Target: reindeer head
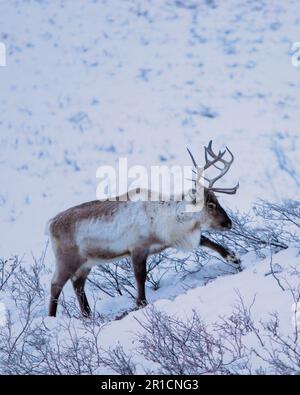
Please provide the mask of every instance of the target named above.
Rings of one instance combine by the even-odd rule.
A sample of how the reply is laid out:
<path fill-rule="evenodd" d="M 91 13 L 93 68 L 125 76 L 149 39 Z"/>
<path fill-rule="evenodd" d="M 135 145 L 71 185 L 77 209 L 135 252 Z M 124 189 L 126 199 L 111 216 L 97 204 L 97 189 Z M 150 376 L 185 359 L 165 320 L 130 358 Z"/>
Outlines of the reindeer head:
<path fill-rule="evenodd" d="M 227 214 L 220 204 L 215 194 L 215 193 L 236 194 L 239 184 L 232 188 L 222 188 L 214 186 L 217 180 L 218 180 L 226 174 L 230 168 L 235 158 L 227 146 L 225 151 L 221 151 L 217 154 L 214 153 L 212 149 L 212 142 L 211 140 L 206 148 L 205 146 L 205 159 L 206 163 L 202 169 L 197 164 L 192 154 L 189 149 L 187 149 L 195 167 L 194 173 L 196 174 L 197 178 L 195 181 L 195 189 L 193 189 L 192 194 L 194 194 L 194 201 L 197 202 L 198 198 L 204 202 L 202 212 L 204 225 L 207 229 L 224 230 L 231 229 L 232 223 Z M 208 182 L 208 186 L 204 186 L 200 184 L 200 179 L 204 170 L 205 172 L 209 167 L 214 167 L 219 170 L 219 174 L 213 178 L 209 179 L 205 175 L 204 180 Z M 229 161 L 227 161 L 223 158 L 227 151 L 231 157 Z"/>

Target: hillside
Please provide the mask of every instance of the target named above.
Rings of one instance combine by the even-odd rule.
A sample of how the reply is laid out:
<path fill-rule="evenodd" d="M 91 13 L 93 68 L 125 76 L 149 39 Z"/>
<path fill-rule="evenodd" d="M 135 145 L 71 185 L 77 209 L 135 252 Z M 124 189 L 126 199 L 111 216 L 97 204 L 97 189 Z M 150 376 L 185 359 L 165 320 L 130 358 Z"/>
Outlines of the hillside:
<path fill-rule="evenodd" d="M 136 333 L 144 330 L 138 321 L 147 322 L 147 314 L 173 316 L 186 323 L 195 315 L 209 326 L 231 315 L 238 300 L 250 306 L 255 298 L 252 311 L 253 319 L 258 327 L 260 320 L 267 322 L 273 312 L 277 311 L 283 336 L 294 336 L 293 311 L 299 292 L 299 212 L 300 167 L 299 154 L 300 68 L 292 65 L 292 45 L 299 40 L 300 2 L 291 0 L 285 2 L 196 0 L 122 1 L 14 1 L 0 3 L 0 41 L 6 45 L 7 65 L 0 68 L 0 121 L 1 163 L 0 216 L 1 223 L 0 254 L 0 338 L 2 342 L 3 370 L 26 372 L 27 362 L 37 374 L 43 349 L 51 359 L 50 345 L 54 346 L 52 358 L 58 357 L 54 344 L 67 343 L 61 352 L 68 352 L 74 330 L 81 346 L 89 350 L 97 344 L 105 349 L 119 345 L 117 356 L 133 353 L 131 368 L 136 372 L 159 371 L 168 372 L 147 355 L 139 355 Z M 149 307 L 133 312 L 135 287 L 128 261 L 94 270 L 87 291 L 93 301 L 94 315 L 89 324 L 81 319 L 70 284 L 66 287 L 56 320 L 46 317 L 54 258 L 45 229 L 47 221 L 57 213 L 76 204 L 95 199 L 98 182 L 95 171 L 102 165 L 118 166 L 118 159 L 126 157 L 129 166 L 174 165 L 190 165 L 185 147 L 190 147 L 200 163 L 204 161 L 203 148 L 212 139 L 217 150 L 228 146 L 236 157 L 230 173 L 221 182 L 221 186 L 241 185 L 236 196 L 220 196 L 220 202 L 234 218 L 235 231 L 211 235 L 241 255 L 243 269 L 240 273 L 206 250 L 185 253 L 170 251 L 151 259 L 147 287 Z M 294 354 L 293 367 L 276 369 L 251 351 L 252 373 L 258 373 L 260 368 L 277 373 L 299 373 L 299 355 Z M 84 373 L 112 373 L 109 357 L 106 361 L 81 368 Z M 22 333 L 12 353 L 16 358 L 13 365 L 7 363 L 9 325 L 14 336 Z M 248 349 L 266 350 L 248 327 L 250 336 L 242 335 Z M 25 341 L 28 353 L 24 371 L 18 357 Z M 232 369 L 239 373 L 249 373 L 248 367 L 236 364 Z M 98 329 L 99 339 L 87 345 L 84 339 L 92 339 Z M 76 373 L 76 367 L 60 367 L 68 373 Z M 270 203 L 280 206 L 280 213 L 271 207 Z M 268 337 L 268 330 L 260 328 L 264 336 Z"/>

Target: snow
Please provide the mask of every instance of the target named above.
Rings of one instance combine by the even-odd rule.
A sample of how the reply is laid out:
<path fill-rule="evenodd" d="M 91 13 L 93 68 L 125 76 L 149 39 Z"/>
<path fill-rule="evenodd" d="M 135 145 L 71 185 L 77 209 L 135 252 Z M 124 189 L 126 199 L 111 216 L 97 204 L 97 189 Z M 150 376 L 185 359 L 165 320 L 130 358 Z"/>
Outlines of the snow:
<path fill-rule="evenodd" d="M 255 295 L 255 302 L 253 306 L 253 318 L 257 321 L 269 318 L 272 312 L 278 312 L 280 320 L 283 324 L 282 330 L 288 332 L 293 325 L 292 314 L 293 301 L 289 293 L 283 293 L 270 274 L 270 256 L 258 265 L 246 269 L 242 272 L 237 274 L 218 278 L 204 286 L 196 287 L 181 294 L 172 300 L 163 298 L 148 306 L 143 309 L 130 313 L 120 321 L 114 321 L 103 330 L 101 338 L 101 342 L 106 346 L 116 344 L 117 341 L 129 350 L 133 349 L 134 340 L 137 332 L 142 331 L 138 321 L 144 322 L 145 313 L 154 306 L 159 311 L 167 313 L 169 315 L 185 320 L 191 318 L 193 312 L 197 312 L 206 323 L 211 324 L 221 317 L 228 317 L 232 312 L 233 307 L 237 303 L 239 294 L 243 299 L 246 306 L 250 306 Z M 291 249 L 280 252 L 276 256 L 276 262 L 280 262 L 283 270 L 282 277 L 289 281 L 293 279 L 289 272 L 289 267 L 299 265 L 299 258 L 296 250 Z M 112 339 L 110 334 L 113 326 L 116 336 Z"/>
<path fill-rule="evenodd" d="M 0 165 L 0 217 L 2 226 L 0 249 L 3 259 L 15 255 L 24 256 L 24 262 L 31 263 L 32 254 L 39 257 L 48 241 L 44 231 L 48 219 L 63 209 L 96 198 L 96 170 L 101 165 L 117 165 L 118 157 L 126 157 L 129 165 L 189 165 L 189 159 L 185 147 L 190 147 L 199 160 L 203 159 L 203 146 L 213 139 L 215 147 L 221 148 L 227 145 L 235 155 L 235 162 L 223 185 L 229 186 L 241 183 L 237 196 L 219 198 L 225 207 L 247 211 L 258 198 L 279 202 L 287 198 L 297 198 L 300 186 L 299 136 L 300 84 L 300 68 L 292 66 L 291 49 L 294 42 L 299 41 L 300 3 L 296 0 L 266 2 L 233 0 L 229 2 L 196 0 L 122 1 L 13 1 L 0 3 L 0 41 L 6 45 L 6 67 L 0 67 Z M 208 262 L 203 271 L 183 281 L 170 270 L 158 291 L 147 289 L 148 299 L 158 309 L 181 317 L 189 317 L 194 309 L 208 322 L 213 322 L 221 315 L 230 313 L 239 291 L 250 304 L 256 294 L 255 317 L 267 317 L 272 310 L 278 311 L 287 331 L 292 324 L 292 301 L 281 291 L 271 275 L 266 275 L 269 269 L 269 257 L 260 262 L 252 253 L 243 257 L 244 272 L 237 274 L 230 268 L 216 259 Z M 135 316 L 143 320 L 143 311 L 135 311 L 119 321 L 113 321 L 103 330 L 102 341 L 105 346 L 121 343 L 126 349 L 132 348 L 133 334 L 139 329 Z M 100 293 L 96 306 L 98 311 L 109 317 L 132 307 L 132 300 L 126 296 L 110 298 Z M 276 263 L 288 272 L 288 266 L 300 264 L 296 249 L 290 248 L 276 255 Z M 54 257 L 49 247 L 46 258 L 50 268 L 54 266 Z M 48 290 L 51 273 L 43 279 L 44 288 Z M 71 286 L 66 286 L 66 297 L 72 295 Z M 55 328 L 55 320 L 47 319 L 47 323 Z M 46 303 L 40 317 L 46 314 Z M 215 279 L 207 284 L 207 276 Z"/>

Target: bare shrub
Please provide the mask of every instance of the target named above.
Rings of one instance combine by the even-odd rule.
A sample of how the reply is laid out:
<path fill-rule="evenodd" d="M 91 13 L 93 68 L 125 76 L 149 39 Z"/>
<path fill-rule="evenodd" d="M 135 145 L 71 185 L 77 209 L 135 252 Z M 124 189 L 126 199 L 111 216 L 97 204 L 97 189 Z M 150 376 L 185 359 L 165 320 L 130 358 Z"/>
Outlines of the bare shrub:
<path fill-rule="evenodd" d="M 1 266 L 2 290 L 10 301 L 7 311 L 7 318 L 5 324 L 0 327 L 0 374 L 31 374 L 99 374 L 104 367 L 121 374 L 133 374 L 135 370 L 133 362 L 126 356 L 121 347 L 109 354 L 100 347 L 100 334 L 105 323 L 100 315 L 94 314 L 90 321 L 82 318 L 73 299 L 64 304 L 64 318 L 55 324 L 55 330 L 51 326 L 51 322 L 44 319 L 46 302 L 48 298 L 41 284 L 41 278 L 48 273 L 45 263 L 45 251 L 38 260 L 32 255 L 33 265 L 26 265 L 18 259 L 13 259 L 10 265 Z"/>
<path fill-rule="evenodd" d="M 224 375 L 237 374 L 276 374 L 281 375 L 300 374 L 300 345 L 298 337 L 299 323 L 295 326 L 293 331 L 287 335 L 281 333 L 279 316 L 273 313 L 267 321 L 255 322 L 251 313 L 254 302 L 248 308 L 240 296 L 238 302 L 229 317 L 222 318 L 217 322 L 208 327 L 198 314 L 194 312 L 190 320 L 184 321 L 152 309 L 145 314 L 144 320 L 139 322 L 143 330 L 137 336 L 139 344 L 138 351 L 146 360 L 155 363 L 155 367 L 150 373 L 157 374 L 180 374 L 187 375 L 220 374 Z"/>
<path fill-rule="evenodd" d="M 194 313 L 191 319 L 187 321 L 182 321 L 153 309 L 149 312 L 145 313 L 146 320 L 139 322 L 144 331 L 137 336 L 140 344 L 139 351 L 145 359 L 155 363 L 158 366 L 154 373 L 163 374 L 187 375 L 190 374 L 232 374 L 236 369 L 242 365 L 244 356 L 242 347 L 236 351 L 232 350 L 228 353 L 227 347 L 224 343 L 224 339 L 221 334 L 209 328 L 200 318 L 198 314 Z"/>
<path fill-rule="evenodd" d="M 280 237 L 284 242 L 289 244 L 294 243 L 300 247 L 300 201 L 291 200 L 287 200 L 283 202 L 278 204 L 262 201 L 255 206 L 254 209 L 256 215 L 263 219 L 265 223 L 267 223 L 272 227 L 278 227 L 278 224 L 280 224 L 280 228 L 282 233 Z"/>
<path fill-rule="evenodd" d="M 20 260 L 18 256 L 15 256 L 7 260 L 1 259 L 0 260 L 0 291 L 3 290 L 6 285 L 20 264 Z"/>
<path fill-rule="evenodd" d="M 121 375 L 134 375 L 136 372 L 136 365 L 133 361 L 133 355 L 127 355 L 121 345 L 116 346 L 118 347 L 113 348 L 109 348 L 108 351 L 103 350 L 103 355 L 101 358 L 101 363 L 102 365 L 110 368 L 114 372 Z"/>

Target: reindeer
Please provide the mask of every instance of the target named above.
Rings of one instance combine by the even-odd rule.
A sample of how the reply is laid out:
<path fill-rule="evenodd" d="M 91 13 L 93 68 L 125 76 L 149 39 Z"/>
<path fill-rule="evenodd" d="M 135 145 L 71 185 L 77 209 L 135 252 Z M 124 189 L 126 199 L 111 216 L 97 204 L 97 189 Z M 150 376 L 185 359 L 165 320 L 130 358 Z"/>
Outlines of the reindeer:
<path fill-rule="evenodd" d="M 214 186 L 216 182 L 228 172 L 234 160 L 234 156 L 227 147 L 225 151 L 214 154 L 211 140 L 205 150 L 205 170 L 211 167 L 216 167 L 220 172 L 214 179 L 204 179 L 209 182 L 207 187 L 200 186 L 198 177 L 194 188 L 182 196 L 180 202 L 174 199 L 169 201 L 133 201 L 120 196 L 114 201 L 107 200 L 103 201 L 96 200 L 73 207 L 55 216 L 50 222 L 50 236 L 56 260 L 56 268 L 51 284 L 51 295 L 49 309 L 49 316 L 56 316 L 58 298 L 66 282 L 71 279 L 82 313 L 86 317 L 90 315 L 91 310 L 84 289 L 87 277 L 92 267 L 101 263 L 115 261 L 125 257 L 131 257 L 133 269 L 137 285 L 137 297 L 136 302 L 138 307 L 146 306 L 145 283 L 147 273 L 146 268 L 146 261 L 148 256 L 160 252 L 169 247 L 180 249 L 191 250 L 201 246 L 209 248 L 217 252 L 229 263 L 239 269 L 240 265 L 240 260 L 234 253 L 201 234 L 203 230 L 230 230 L 233 223 L 219 203 L 215 193 L 235 194 L 240 184 L 232 188 L 219 188 Z M 189 149 L 188 151 L 195 168 L 194 172 L 198 174 L 200 169 Z M 140 189 L 137 193 L 149 195 L 150 191 Z M 185 210 L 188 204 L 193 205 L 194 211 Z M 224 156 L 227 151 L 232 158 L 225 160 Z M 205 204 L 200 203 L 201 193 Z M 132 196 L 128 191 L 126 197 Z"/>

